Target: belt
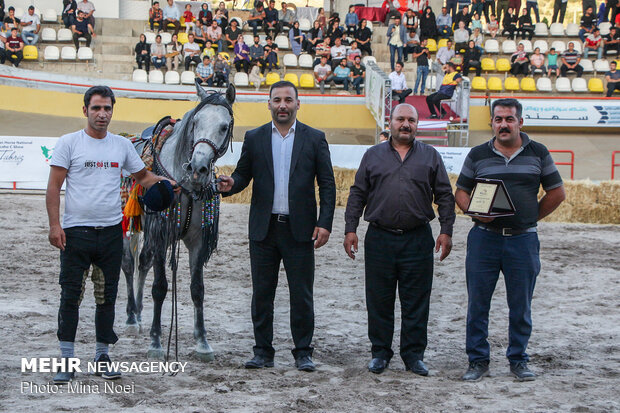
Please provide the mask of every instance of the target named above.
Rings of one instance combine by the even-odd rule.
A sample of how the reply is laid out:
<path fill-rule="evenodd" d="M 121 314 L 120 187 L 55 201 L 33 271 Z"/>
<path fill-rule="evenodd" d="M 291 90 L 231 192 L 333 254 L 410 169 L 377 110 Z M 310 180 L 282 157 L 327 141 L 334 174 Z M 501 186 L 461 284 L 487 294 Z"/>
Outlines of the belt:
<path fill-rule="evenodd" d="M 371 222 L 370 225 L 387 232 L 398 235 L 403 235 L 410 232 L 414 231 L 427 224 L 425 224 L 421 225 L 417 227 L 410 229 L 399 229 L 386 227 L 376 223 L 377 222 Z"/>
<path fill-rule="evenodd" d="M 289 215 L 279 214 L 272 214 L 271 216 L 276 222 L 283 223 L 288 223 L 289 221 Z"/>
<path fill-rule="evenodd" d="M 475 226 L 481 229 L 491 232 L 497 233 L 503 236 L 507 236 L 520 235 L 526 233 L 533 233 L 537 232 L 537 227 L 533 227 L 522 229 L 505 228 L 501 228 L 493 227 L 482 224 L 476 223 Z"/>

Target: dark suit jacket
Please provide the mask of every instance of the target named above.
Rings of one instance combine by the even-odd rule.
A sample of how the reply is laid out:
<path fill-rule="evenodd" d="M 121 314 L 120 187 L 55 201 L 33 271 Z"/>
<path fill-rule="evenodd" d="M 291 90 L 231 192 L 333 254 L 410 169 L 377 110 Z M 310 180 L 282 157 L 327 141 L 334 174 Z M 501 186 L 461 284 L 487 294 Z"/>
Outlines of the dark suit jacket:
<path fill-rule="evenodd" d="M 291 160 L 289 179 L 289 216 L 292 233 L 297 242 L 311 241 L 315 225 L 331 232 L 335 205 L 336 190 L 329 149 L 324 133 L 297 121 Z M 227 196 L 240 192 L 254 179 L 249 221 L 249 239 L 255 241 L 262 241 L 267 236 L 274 198 L 274 177 L 271 135 L 271 122 L 246 133 L 240 158 L 232 177 L 235 182 L 230 192 L 222 195 Z M 320 205 L 320 213 L 317 220 L 317 207 L 315 195 L 315 177 L 319 187 Z"/>

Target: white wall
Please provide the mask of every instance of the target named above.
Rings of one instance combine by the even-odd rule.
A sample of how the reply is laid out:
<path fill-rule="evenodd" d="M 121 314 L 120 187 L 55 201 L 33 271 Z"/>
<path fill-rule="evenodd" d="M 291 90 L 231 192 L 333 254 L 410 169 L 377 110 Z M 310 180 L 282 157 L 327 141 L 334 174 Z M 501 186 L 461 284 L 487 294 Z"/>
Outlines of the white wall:
<path fill-rule="evenodd" d="M 25 12 L 29 6 L 33 5 L 42 12 L 46 9 L 55 9 L 59 15 L 62 11 L 62 0 L 5 0 L 6 8 L 7 10 L 10 5 L 16 8 L 22 8 Z M 121 0 L 90 0 L 95 6 L 96 10 L 94 16 L 101 18 L 119 18 L 119 4 Z M 80 0 L 75 0 L 79 2 Z"/>

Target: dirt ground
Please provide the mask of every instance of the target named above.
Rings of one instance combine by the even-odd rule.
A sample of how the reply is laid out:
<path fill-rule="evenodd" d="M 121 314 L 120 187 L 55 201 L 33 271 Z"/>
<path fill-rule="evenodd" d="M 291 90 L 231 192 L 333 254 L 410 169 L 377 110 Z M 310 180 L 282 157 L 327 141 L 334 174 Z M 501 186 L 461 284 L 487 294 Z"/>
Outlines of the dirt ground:
<path fill-rule="evenodd" d="M 342 248 L 344 221 L 342 208 L 336 211 L 333 234 L 328 244 L 317 252 L 315 286 L 316 327 L 314 341 L 317 372 L 305 373 L 294 370 L 288 313 L 288 291 L 283 271 L 276 298 L 275 325 L 276 368 L 257 371 L 244 370 L 243 363 L 250 357 L 253 340 L 250 313 L 251 286 L 247 234 L 248 205 L 223 204 L 219 248 L 205 271 L 205 312 L 208 337 L 216 355 L 215 361 L 206 364 L 193 358 L 193 306 L 189 293 L 187 254 L 182 252 L 179 287 L 180 360 L 188 362 L 186 371 L 173 377 L 152 373 L 126 373 L 120 381 L 133 389 L 127 393 L 97 394 L 34 394 L 20 391 L 23 381 L 43 386 L 51 380 L 51 373 L 20 373 L 21 357 L 58 357 L 56 333 L 59 296 L 58 273 L 58 252 L 48 244 L 44 196 L 0 193 L 0 244 L 4 246 L 0 259 L 0 309 L 4 315 L 0 322 L 0 411 L 160 412 L 423 412 L 454 411 L 515 412 L 620 412 L 620 304 L 620 260 L 616 251 L 620 241 L 619 226 L 605 226 L 543 223 L 540 227 L 542 270 L 538 280 L 533 303 L 533 333 L 530 343 L 531 367 L 539 376 L 535 382 L 520 383 L 511 378 L 504 354 L 507 343 L 507 308 L 503 281 L 499 282 L 491 309 L 490 340 L 492 348 L 491 377 L 474 384 L 459 380 L 467 365 L 464 347 L 467 296 L 464 269 L 466 235 L 472 223 L 463 217 L 456 220 L 453 253 L 443 262 L 436 262 L 429 326 L 429 343 L 425 359 L 432 373 L 425 378 L 406 372 L 398 355 L 382 375 L 370 374 L 365 367 L 370 356 L 364 295 L 363 249 L 355 262 L 346 257 Z M 135 337 L 124 333 L 126 294 L 124 279 L 120 281 L 115 328 L 121 339 L 110 351 L 114 361 L 145 361 L 152 308 L 150 295 L 151 275 L 147 280 L 143 332 Z M 80 315 L 75 356 L 91 360 L 94 352 L 94 300 L 89 280 Z M 166 341 L 170 318 L 170 291 L 164 306 L 162 330 Z M 101 378 L 82 374 L 76 379 L 82 383 L 103 385 Z M 394 348 L 397 353 L 401 319 L 397 316 Z M 361 225 L 359 234 L 364 235 L 367 226 Z"/>

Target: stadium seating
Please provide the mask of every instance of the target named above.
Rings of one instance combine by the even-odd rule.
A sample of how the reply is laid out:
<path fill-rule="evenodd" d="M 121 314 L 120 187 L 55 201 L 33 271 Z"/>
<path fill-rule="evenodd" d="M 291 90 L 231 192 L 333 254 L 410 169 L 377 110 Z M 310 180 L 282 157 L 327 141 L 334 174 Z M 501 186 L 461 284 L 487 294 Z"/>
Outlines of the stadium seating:
<path fill-rule="evenodd" d="M 585 58 L 580 60 L 580 65 L 582 66 L 584 73 L 590 73 L 594 72 L 594 69 L 592 61 Z"/>
<path fill-rule="evenodd" d="M 481 66 L 482 70 L 486 72 L 495 71 L 496 69 L 495 62 L 493 59 L 489 58 L 482 58 L 481 62 Z"/>
<path fill-rule="evenodd" d="M 425 84 L 426 90 L 431 91 L 431 90 L 435 90 L 437 89 L 436 85 L 437 79 L 436 81 L 436 76 L 427 76 L 426 82 Z"/>
<path fill-rule="evenodd" d="M 280 50 L 287 50 L 291 48 L 289 44 L 289 38 L 283 35 L 279 35 L 277 36 L 276 36 L 274 41 Z"/>
<path fill-rule="evenodd" d="M 500 78 L 496 77 L 490 77 L 487 82 L 488 88 L 491 91 L 503 91 L 502 81 Z"/>
<path fill-rule="evenodd" d="M 297 67 L 298 65 L 298 60 L 296 55 L 291 53 L 290 53 L 283 55 L 283 63 L 285 67 Z"/>
<path fill-rule="evenodd" d="M 234 77 L 233 80 L 233 84 L 238 87 L 245 87 L 249 86 L 249 84 L 248 75 L 244 72 L 237 72 Z"/>
<path fill-rule="evenodd" d="M 593 93 L 600 93 L 604 92 L 603 81 L 599 78 L 594 78 L 594 77 L 589 79 L 588 84 L 588 90 Z"/>
<path fill-rule="evenodd" d="M 362 58 L 362 64 L 365 65 L 366 65 L 371 61 L 375 63 L 377 62 L 375 57 L 373 56 L 366 56 Z"/>
<path fill-rule="evenodd" d="M 485 78 L 483 77 L 474 77 L 471 83 L 471 86 L 472 90 L 481 91 L 486 91 L 487 89 L 487 83 Z"/>
<path fill-rule="evenodd" d="M 299 80 L 297 74 L 291 73 L 286 73 L 284 77 L 284 81 L 288 81 L 290 82 L 297 87 L 299 86 Z"/>
<path fill-rule="evenodd" d="M 279 74 L 274 72 L 269 72 L 266 76 L 266 85 L 269 86 L 281 80 Z"/>
<path fill-rule="evenodd" d="M 447 43 L 448 39 L 443 38 L 439 40 L 438 45 L 438 49 L 444 47 L 448 46 L 447 45 Z"/>
<path fill-rule="evenodd" d="M 600 34 L 602 36 L 606 36 L 610 31 L 611 23 L 609 22 L 603 22 L 599 24 Z"/>
<path fill-rule="evenodd" d="M 314 88 L 314 76 L 308 73 L 305 73 L 301 75 L 299 79 L 299 83 L 301 88 Z"/>
<path fill-rule="evenodd" d="M 566 36 L 571 37 L 577 37 L 579 33 L 580 28 L 579 24 L 575 23 L 568 23 L 565 30 L 566 34 Z"/>
<path fill-rule="evenodd" d="M 536 92 L 536 87 L 534 79 L 531 77 L 525 77 L 521 79 L 520 86 L 522 91 L 527 92 Z"/>
<path fill-rule="evenodd" d="M 610 70 L 609 62 L 605 59 L 597 59 L 594 63 L 594 69 L 597 73 L 602 74 Z"/>
<path fill-rule="evenodd" d="M 184 32 L 179 32 L 178 35 L 178 39 L 179 43 L 184 44 L 188 42 L 188 34 Z"/>
<path fill-rule="evenodd" d="M 72 33 L 70 29 L 62 28 L 58 30 L 57 37 L 57 41 L 60 42 L 69 42 L 73 40 L 73 38 Z"/>
<path fill-rule="evenodd" d="M 171 70 L 166 72 L 164 79 L 165 84 L 178 85 L 180 82 L 180 76 L 178 72 L 173 70 Z"/>
<path fill-rule="evenodd" d="M 586 79 L 577 77 L 572 80 L 572 90 L 575 92 L 588 92 L 588 88 L 587 86 Z"/>
<path fill-rule="evenodd" d="M 521 90 L 520 89 L 519 80 L 515 77 L 509 77 L 505 79 L 504 86 L 506 90 L 506 91 L 510 91 L 512 92 Z"/>
<path fill-rule="evenodd" d="M 163 84 L 164 82 L 164 76 L 161 70 L 152 69 L 148 74 L 148 81 L 149 83 L 158 84 Z"/>
<path fill-rule="evenodd" d="M 55 42 L 57 39 L 56 35 L 56 31 L 52 28 L 46 27 L 41 30 L 41 41 L 44 42 Z"/>
<path fill-rule="evenodd" d="M 153 32 L 148 31 L 143 33 L 145 36 L 147 44 L 150 44 L 155 43 L 156 36 L 157 35 Z"/>
<path fill-rule="evenodd" d="M 238 28 L 242 28 L 243 26 L 243 20 L 239 17 L 231 17 L 230 21 L 236 20 L 238 23 Z"/>
<path fill-rule="evenodd" d="M 428 39 L 427 40 L 427 46 L 428 50 L 432 53 L 436 52 L 438 50 L 437 43 L 434 38 L 430 38 Z"/>
<path fill-rule="evenodd" d="M 23 49 L 23 59 L 26 60 L 38 60 L 38 50 L 36 46 L 30 45 L 25 45 Z"/>
<path fill-rule="evenodd" d="M 567 43 L 567 47 L 568 49 L 568 44 L 569 42 L 573 42 L 574 46 L 574 50 L 575 50 L 580 53 L 583 53 L 582 44 L 580 41 L 576 40 L 572 40 L 568 42 Z"/>
<path fill-rule="evenodd" d="M 536 89 L 537 87 L 538 91 L 547 92 L 552 92 L 552 85 L 551 80 L 547 77 L 541 77 L 537 80 L 536 85 Z"/>
<path fill-rule="evenodd" d="M 368 27 L 372 34 L 373 29 L 373 25 L 372 21 L 368 20 L 367 21 L 367 29 Z"/>
<path fill-rule="evenodd" d="M 77 54 L 76 49 L 72 46 L 66 46 L 62 48 L 61 53 L 61 58 L 63 61 L 76 60 L 77 56 Z"/>
<path fill-rule="evenodd" d="M 524 51 L 527 53 L 532 53 L 533 51 L 533 49 L 531 41 L 527 40 L 523 40 L 519 41 L 519 44 L 523 44 L 524 46 Z"/>
<path fill-rule="evenodd" d="M 46 23 L 51 22 L 49 23 L 54 23 L 58 22 L 58 17 L 57 13 L 55 9 L 46 9 L 43 13 L 41 17 L 41 21 Z"/>
<path fill-rule="evenodd" d="M 304 18 L 300 18 L 302 19 L 299 19 L 299 29 L 304 32 L 305 32 L 309 31 L 312 27 L 312 22 L 311 24 L 310 20 Z"/>
<path fill-rule="evenodd" d="M 563 53 L 566 49 L 566 46 L 564 42 L 559 40 L 555 40 L 551 45 L 551 48 L 554 48 L 558 54 L 559 54 Z"/>
<path fill-rule="evenodd" d="M 510 71 L 511 67 L 510 61 L 508 59 L 504 58 L 498 58 L 496 62 L 496 70 L 500 72 L 506 72 Z"/>
<path fill-rule="evenodd" d="M 556 79 L 556 81 L 555 88 L 557 92 L 565 93 L 570 92 L 572 91 L 571 86 L 570 80 L 566 77 L 560 77 Z"/>
<path fill-rule="evenodd" d="M 484 45 L 484 49 L 486 53 L 499 53 L 499 43 L 497 40 L 493 39 L 489 39 L 485 41 Z"/>
<path fill-rule="evenodd" d="M 55 46 L 47 46 L 44 51 L 44 59 L 47 60 L 52 61 L 56 61 L 60 59 L 60 50 Z"/>
<path fill-rule="evenodd" d="M 549 33 L 553 36 L 564 36 L 564 28 L 562 23 L 552 23 L 549 29 Z"/>
<path fill-rule="evenodd" d="M 547 23 L 536 23 L 535 25 L 534 34 L 537 36 L 545 37 L 548 36 L 548 28 L 546 24 Z"/>
<path fill-rule="evenodd" d="M 168 32 L 163 32 L 163 31 L 159 33 L 161 36 L 161 40 L 162 44 L 166 45 L 170 43 L 171 43 L 172 34 Z"/>
<path fill-rule="evenodd" d="M 502 52 L 505 54 L 511 54 L 517 51 L 517 47 L 515 41 L 511 40 L 504 40 L 502 43 Z"/>
<path fill-rule="evenodd" d="M 148 76 L 146 71 L 142 69 L 135 69 L 132 75 L 132 80 L 133 82 L 146 83 L 148 82 Z"/>
<path fill-rule="evenodd" d="M 195 84 L 195 73 L 191 71 L 183 71 L 181 74 L 181 84 L 186 84 L 191 85 Z"/>
<path fill-rule="evenodd" d="M 548 50 L 548 44 L 546 40 L 536 40 L 533 45 L 533 49 L 539 48 L 541 53 L 544 54 L 546 54 Z"/>
<path fill-rule="evenodd" d="M 313 59 L 312 55 L 306 54 L 301 54 L 298 59 L 298 63 L 300 67 L 305 68 L 312 68 L 313 63 Z"/>
<path fill-rule="evenodd" d="M 89 47 L 80 47 L 77 52 L 77 59 L 80 60 L 93 60 L 93 52 L 91 48 Z"/>

